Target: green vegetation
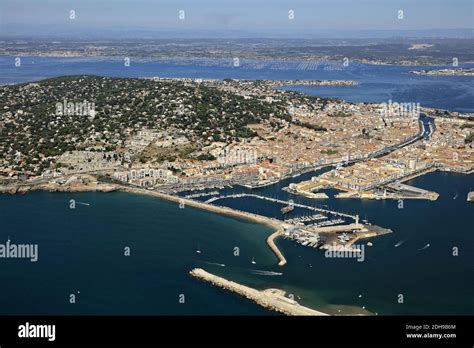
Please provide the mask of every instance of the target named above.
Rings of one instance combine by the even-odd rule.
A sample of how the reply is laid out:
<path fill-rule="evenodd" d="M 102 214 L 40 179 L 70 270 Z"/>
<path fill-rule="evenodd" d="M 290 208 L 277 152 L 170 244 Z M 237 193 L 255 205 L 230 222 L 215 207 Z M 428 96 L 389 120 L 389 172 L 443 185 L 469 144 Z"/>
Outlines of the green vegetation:
<path fill-rule="evenodd" d="M 338 151 L 336 150 L 330 149 L 326 149 L 328 150 L 322 150 L 321 152 L 322 154 L 333 155 L 338 153 Z"/>
<path fill-rule="evenodd" d="M 316 124 L 312 124 L 307 122 L 295 121 L 297 122 L 293 122 L 296 124 L 303 127 L 317 131 L 321 131 L 323 132 L 328 130 L 326 128 Z"/>
<path fill-rule="evenodd" d="M 329 117 L 351 117 L 351 114 L 340 111 L 336 111 L 338 112 L 328 114 Z"/>
<path fill-rule="evenodd" d="M 98 177 L 97 178 L 98 182 L 114 184 L 118 184 L 122 185 L 123 183 L 123 182 L 114 178 L 109 175 L 105 175 L 101 174 L 96 176 Z"/>
<path fill-rule="evenodd" d="M 149 158 L 156 160 L 174 160 L 178 158 L 189 158 L 191 153 L 215 141 L 230 142 L 253 137 L 257 134 L 246 126 L 265 122 L 279 123 L 289 119 L 284 100 L 268 103 L 256 97 L 245 97 L 202 84 L 177 81 L 159 81 L 131 78 L 115 78 L 92 76 L 70 76 L 44 80 L 38 83 L 0 86 L 0 120 L 2 127 L 0 134 L 0 165 L 11 167 L 16 163 L 20 169 L 39 173 L 53 163 L 56 157 L 68 151 L 96 148 L 112 151 L 123 146 L 125 141 L 133 134 L 144 128 L 179 134 L 195 145 L 189 149 L 182 148 L 158 154 L 149 153 L 139 160 L 145 161 Z M 56 104 L 65 102 L 93 102 L 95 111 L 94 118 L 83 115 L 56 115 Z"/>
<path fill-rule="evenodd" d="M 468 144 L 469 144 L 474 141 L 474 133 L 472 132 L 471 131 L 467 137 L 466 136 L 465 143 Z"/>
<path fill-rule="evenodd" d="M 216 160 L 216 157 L 209 153 L 205 153 L 203 154 L 199 154 L 201 155 L 197 156 L 197 159 L 203 161 L 207 161 Z"/>

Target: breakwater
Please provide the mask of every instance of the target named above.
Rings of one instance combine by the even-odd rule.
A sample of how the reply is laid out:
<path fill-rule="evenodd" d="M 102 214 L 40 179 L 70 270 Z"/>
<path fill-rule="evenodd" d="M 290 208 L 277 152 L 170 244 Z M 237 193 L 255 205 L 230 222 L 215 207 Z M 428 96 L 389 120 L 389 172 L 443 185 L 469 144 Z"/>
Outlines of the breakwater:
<path fill-rule="evenodd" d="M 243 285 L 212 274 L 200 268 L 196 268 L 190 271 L 190 275 L 196 278 L 210 283 L 223 289 L 229 290 L 255 302 L 262 307 L 282 313 L 286 315 L 299 316 L 322 316 L 328 314 L 306 307 L 302 306 L 290 297 L 286 297 L 284 291 L 279 289 L 267 289 L 262 291 L 249 287 Z"/>
<path fill-rule="evenodd" d="M 120 190 L 124 192 L 143 194 L 153 196 L 177 203 L 185 206 L 187 205 L 196 208 L 209 211 L 223 215 L 246 220 L 252 222 L 265 225 L 275 230 L 275 232 L 267 239 L 267 243 L 271 249 L 275 254 L 279 261 L 278 265 L 282 266 L 287 263 L 283 255 L 274 242 L 274 239 L 283 233 L 283 222 L 279 220 L 255 214 L 234 209 L 226 207 L 217 206 L 194 200 L 168 194 L 160 192 L 143 189 L 126 186 L 120 186 Z"/>

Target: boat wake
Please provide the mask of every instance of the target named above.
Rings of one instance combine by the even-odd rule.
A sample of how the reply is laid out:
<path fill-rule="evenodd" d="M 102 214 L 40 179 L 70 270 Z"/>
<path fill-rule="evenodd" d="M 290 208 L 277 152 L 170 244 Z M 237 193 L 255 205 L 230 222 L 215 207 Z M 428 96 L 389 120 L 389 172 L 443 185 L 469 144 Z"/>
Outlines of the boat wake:
<path fill-rule="evenodd" d="M 271 276 L 279 276 L 283 274 L 284 273 L 270 271 L 260 270 L 250 270 L 252 274 L 260 275 Z"/>
<path fill-rule="evenodd" d="M 225 264 L 218 263 L 212 262 L 202 261 L 207 264 L 214 265 L 222 267 L 225 267 Z"/>
<path fill-rule="evenodd" d="M 404 244 L 405 240 L 402 240 L 398 242 L 393 246 L 397 247 L 402 246 L 400 245 Z"/>
<path fill-rule="evenodd" d="M 429 243 L 427 244 L 422 248 L 418 249 L 420 251 L 425 250 L 430 247 L 430 244 Z"/>

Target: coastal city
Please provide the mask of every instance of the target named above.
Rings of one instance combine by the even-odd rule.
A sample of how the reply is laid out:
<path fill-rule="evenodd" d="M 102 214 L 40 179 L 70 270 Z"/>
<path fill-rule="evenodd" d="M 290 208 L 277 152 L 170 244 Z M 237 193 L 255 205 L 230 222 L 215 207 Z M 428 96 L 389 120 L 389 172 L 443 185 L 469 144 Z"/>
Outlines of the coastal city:
<path fill-rule="evenodd" d="M 149 0 L 0 1 L 0 280 L 0 346 L 91 344 L 188 343 L 260 345 L 337 344 L 471 344 L 472 340 L 474 242 L 474 87 L 473 0 L 402 0 L 395 2 L 375 0 L 237 0 L 153 1 Z"/>
<path fill-rule="evenodd" d="M 220 195 L 219 189 L 236 186 L 251 189 L 265 187 L 324 167 L 330 170 L 308 180 L 290 184 L 283 189 L 293 195 L 314 199 L 316 204 L 327 198 L 326 189 L 336 189 L 335 198 L 358 199 L 415 199 L 436 200 L 439 193 L 410 186 L 404 182 L 434 171 L 445 171 L 468 174 L 474 171 L 473 115 L 423 108 L 415 103 L 350 103 L 339 99 L 323 98 L 282 90 L 282 86 L 301 85 L 346 87 L 356 85 L 354 81 L 305 80 L 269 81 L 158 78 L 136 79 L 118 79 L 81 76 L 47 80 L 43 82 L 0 87 L 0 107 L 3 111 L 0 144 L 2 150 L 1 191 L 13 193 L 41 189 L 53 191 L 113 191 L 121 188 L 146 190 L 168 195 L 177 195 L 187 200 L 198 200 L 199 204 L 219 204 L 218 200 L 232 198 L 248 198 L 266 199 L 281 205 L 283 215 L 294 210 L 294 203 L 250 194 Z M 278 229 L 278 234 L 304 245 L 326 249 L 336 247 L 351 251 L 358 240 L 390 232 L 390 226 L 382 227 L 360 222 L 359 216 L 299 205 L 312 215 L 286 219 Z M 22 97 L 27 93 L 32 103 L 25 104 Z M 51 94 L 60 96 L 58 103 L 50 99 Z M 112 91 L 104 95 L 100 91 L 103 86 Z"/>
<path fill-rule="evenodd" d="M 301 84 L 350 86 L 354 81 L 256 81 L 184 79 L 118 79 L 91 77 L 72 77 L 14 86 L 3 86 L 0 90 L 0 106 L 3 111 L 0 127 L 2 190 L 15 190 L 30 183 L 51 181 L 59 184 L 74 175 L 90 174 L 141 187 L 170 192 L 175 192 L 238 184 L 256 187 L 276 182 L 282 179 L 317 168 L 335 166 L 333 170 L 313 180 L 289 187 L 299 193 L 310 194 L 318 188 L 333 187 L 346 192 L 340 197 L 398 198 L 387 191 L 399 191 L 401 182 L 433 170 L 440 170 L 469 173 L 474 169 L 473 130 L 474 122 L 471 114 L 445 113 L 408 103 L 373 104 L 345 102 L 341 100 L 315 97 L 276 89 L 282 85 Z M 58 115 L 56 101 L 45 102 L 50 94 L 65 86 L 77 96 L 59 95 L 59 103 L 71 106 L 66 116 Z M 83 105 L 88 99 L 94 107 L 93 118 L 77 113 L 77 104 Z M 90 92 L 101 86 L 110 86 L 115 92 L 105 96 Z M 25 105 L 23 96 L 27 93 L 32 103 Z M 122 105 L 115 104 L 119 96 Z M 431 199 L 436 196 L 421 194 Z"/>

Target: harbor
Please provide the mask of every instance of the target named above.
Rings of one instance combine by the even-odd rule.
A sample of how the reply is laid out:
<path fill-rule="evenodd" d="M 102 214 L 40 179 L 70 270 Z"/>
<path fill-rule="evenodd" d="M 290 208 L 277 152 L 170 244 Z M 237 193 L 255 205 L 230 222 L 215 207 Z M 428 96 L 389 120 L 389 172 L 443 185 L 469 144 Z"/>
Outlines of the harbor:
<path fill-rule="evenodd" d="M 393 232 L 388 229 L 365 222 L 360 224 L 359 216 L 319 207 L 307 205 L 261 195 L 244 193 L 216 196 L 210 198 L 203 202 L 193 199 L 171 195 L 160 192 L 122 186 L 123 191 L 152 195 L 186 205 L 258 223 L 264 224 L 275 230 L 265 241 L 277 258 L 279 267 L 287 264 L 287 260 L 274 242 L 276 238 L 281 237 L 292 240 L 303 246 L 325 249 L 332 247 L 349 247 L 359 240 Z M 305 215 L 283 220 L 269 217 L 223 206 L 219 206 L 211 203 L 225 199 L 238 199 L 240 198 L 253 198 L 283 205 L 283 209 L 288 213 L 298 208 L 310 211 L 312 215 Z M 206 197 L 206 194 L 196 194 L 200 197 Z M 282 215 L 286 214 L 281 211 Z"/>
<path fill-rule="evenodd" d="M 211 196 L 219 195 L 220 194 L 219 191 L 213 191 L 211 192 L 201 192 L 199 193 L 186 195 L 185 198 L 191 199 L 196 198 Z"/>
<path fill-rule="evenodd" d="M 303 246 L 321 249 L 345 248 L 348 250 L 352 250 L 352 246 L 360 240 L 379 236 L 393 232 L 389 229 L 374 225 L 366 224 L 365 225 L 358 223 L 359 224 L 340 225 L 311 227 L 291 227 L 285 230 L 283 237 L 294 241 Z"/>
<path fill-rule="evenodd" d="M 281 220 L 276 219 L 226 207 L 218 206 L 195 200 L 172 195 L 160 192 L 122 185 L 120 189 L 125 192 L 149 195 L 177 203 L 183 206 L 183 207 L 188 206 L 209 211 L 220 214 L 246 220 L 252 222 L 262 224 L 271 227 L 275 231 L 267 240 L 268 245 L 278 259 L 278 265 L 282 266 L 286 264 L 286 260 L 281 252 L 273 241 L 277 237 L 283 233 L 284 228 Z"/>
<path fill-rule="evenodd" d="M 280 199 L 255 194 L 241 193 L 236 194 L 224 195 L 223 196 L 213 197 L 205 201 L 205 203 L 212 203 L 216 201 L 224 199 L 239 198 L 249 197 L 281 204 L 285 205 L 289 205 L 291 201 L 287 201 Z M 315 206 L 311 206 L 298 203 L 293 203 L 294 207 L 302 208 L 323 213 L 330 214 L 343 217 L 348 218 L 355 220 L 358 219 L 357 215 L 353 215 L 345 213 L 334 211 L 328 209 L 320 208 Z"/>
<path fill-rule="evenodd" d="M 309 212 L 309 213 L 289 218 L 283 219 L 283 238 L 292 240 L 303 246 L 321 249 L 327 249 L 337 247 L 349 248 L 359 240 L 374 237 L 393 232 L 389 229 L 374 225 L 365 220 L 362 224 L 358 215 L 353 215 L 333 210 L 293 202 L 292 200 L 285 200 L 254 194 L 242 193 L 211 197 L 205 203 L 212 203 L 220 200 L 229 199 L 253 198 L 267 201 L 282 205 L 281 212 L 283 216 L 297 208 L 303 209 Z"/>
<path fill-rule="evenodd" d="M 439 187 L 440 197 L 436 202 L 416 201 L 416 209 L 398 210 L 396 202 L 348 200 L 330 199 L 328 209 L 360 213 L 362 224 L 367 225 L 364 220 L 394 229 L 394 233 L 356 243 L 352 248 L 359 248 L 365 244 L 365 262 L 357 262 L 355 257 L 342 259 L 326 258 L 324 250 L 302 245 L 281 235 L 276 236 L 275 242 L 288 264 L 282 268 L 265 242 L 272 231 L 251 235 L 257 230 L 234 221 L 201 211 L 178 210 L 178 203 L 149 199 L 143 194 L 126 194 L 121 192 L 53 194 L 46 192 L 36 192 L 25 195 L 1 196 L 6 218 L 4 232 L 18 227 L 18 221 L 28 221 L 23 233 L 27 239 L 39 242 L 44 252 L 53 255 L 57 250 L 54 243 L 48 244 L 49 231 L 53 231 L 67 246 L 67 255 L 58 254 L 55 258 L 45 258 L 34 268 L 51 283 L 60 288 L 61 281 L 51 276 L 50 268 L 65 256 L 70 263 L 80 254 L 77 243 L 70 239 L 70 235 L 83 235 L 83 214 L 88 214 L 88 220 L 99 227 L 106 221 L 109 229 L 91 231 L 82 237 L 88 243 L 113 243 L 112 254 L 130 240 L 130 230 L 124 229 L 129 219 L 139 221 L 133 231 L 142 255 L 151 255 L 144 258 L 136 258 L 140 254 L 132 252 L 133 263 L 157 279 L 158 285 L 141 295 L 142 283 L 138 282 L 130 289 L 121 288 L 124 295 L 111 303 L 118 306 L 128 303 L 133 310 L 124 314 L 152 314 L 175 315 L 177 309 L 185 308 L 190 315 L 200 310 L 219 315 L 262 315 L 263 307 L 190 277 L 187 272 L 194 268 L 200 268 L 230 280 L 261 290 L 268 288 L 283 289 L 295 295 L 295 300 L 305 306 L 333 315 L 361 314 L 360 310 L 364 305 L 369 312 L 387 315 L 428 313 L 435 315 L 440 313 L 469 315 L 472 311 L 469 300 L 454 309 L 452 299 L 443 297 L 447 293 L 464 294 L 466 274 L 470 274 L 469 261 L 461 264 L 459 258 L 451 257 L 452 234 L 442 233 L 448 231 L 460 234 L 468 244 L 472 239 L 468 217 L 472 210 L 472 203 L 466 203 L 467 192 L 472 192 L 472 177 L 438 171 L 416 179 L 412 185 L 426 188 Z M 100 291 L 111 281 L 103 275 L 105 268 L 112 277 L 134 276 L 133 269 L 128 270 L 121 267 L 96 268 L 104 254 L 100 252 L 91 255 L 94 263 L 83 271 L 97 296 L 91 299 L 101 310 L 101 314 L 110 314 L 109 306 L 105 305 Z M 306 214 L 298 208 L 285 216 L 281 215 L 277 204 L 256 199 L 243 199 L 218 202 L 235 208 L 287 219 L 323 214 L 310 211 Z M 166 296 L 156 297 L 157 288 L 161 295 L 175 291 L 177 282 L 190 287 L 197 286 L 209 297 L 220 291 L 223 297 L 205 304 L 206 300 L 193 301 L 184 306 L 166 300 Z M 78 206 L 79 211 L 70 210 L 59 226 L 52 229 L 37 222 L 54 219 L 55 212 L 65 207 L 69 198 L 90 203 L 90 207 Z M 408 289 L 415 302 L 414 307 L 400 306 L 393 295 L 400 287 Z M 12 304 L 6 300 L 2 307 L 5 313 L 20 313 L 29 309 L 32 303 Z M 42 303 L 37 305 L 41 314 L 57 314 L 62 309 L 56 304 Z M 227 251 L 236 241 L 248 251 L 237 258 Z M 448 213 L 454 219 L 447 221 L 439 219 L 429 226 L 420 216 L 438 217 Z M 414 265 L 419 265 L 425 270 L 423 283 L 417 282 L 418 272 L 412 273 Z M 282 190 L 278 193 L 267 190 L 261 193 L 289 201 Z M 254 269 L 282 272 L 282 276 L 254 273 Z M 439 282 L 440 271 L 443 277 L 455 276 L 456 283 Z M 8 297 L 14 296 L 20 287 L 6 288 Z M 172 212 L 188 218 L 169 221 Z M 5 267 L 5 276 L 22 278 Z M 405 274 L 396 285 L 393 281 L 393 274 Z M 387 284 L 374 290 L 373 286 L 361 287 L 360 284 Z M 460 255 L 467 261 L 472 259 L 468 249 Z M 343 232 L 334 231 L 333 237 L 344 239 Z M 221 268 L 203 261 L 216 262 L 227 265 Z M 145 300 L 139 303 L 133 293 L 138 293 Z M 171 246 L 163 241 L 172 237 L 174 241 Z M 157 255 L 164 255 L 163 262 L 157 262 Z M 150 299 L 157 301 L 153 309 L 149 304 Z M 237 226 L 234 234 L 230 226 L 235 222 Z M 69 235 L 63 233 L 68 227 L 73 229 Z M 64 276 L 74 282 L 73 273 Z M 430 242 L 431 248 L 418 251 Z M 15 235 L 10 235 L 15 242 L 21 239 Z M 171 275 L 166 271 L 170 266 L 174 267 Z M 197 245 L 201 248 L 202 254 L 196 254 Z M 65 306 L 64 314 L 70 313 L 69 307 Z M 309 200 L 302 201 L 306 205 L 313 205 Z M 48 290 L 38 286 L 39 292 Z M 459 266 L 462 272 L 453 272 Z M 26 205 L 35 209 L 22 209 Z M 87 309 L 78 308 L 85 314 Z M 250 263 L 254 256 L 256 264 Z M 47 267 L 39 268 L 45 262 Z M 111 209 L 118 214 L 110 214 Z"/>

